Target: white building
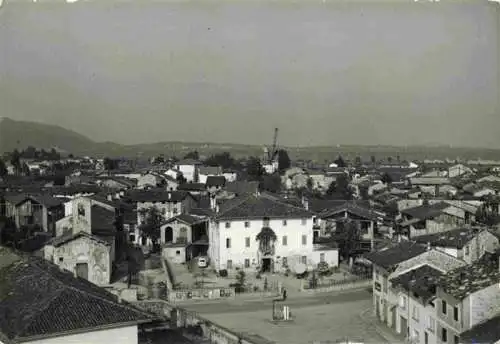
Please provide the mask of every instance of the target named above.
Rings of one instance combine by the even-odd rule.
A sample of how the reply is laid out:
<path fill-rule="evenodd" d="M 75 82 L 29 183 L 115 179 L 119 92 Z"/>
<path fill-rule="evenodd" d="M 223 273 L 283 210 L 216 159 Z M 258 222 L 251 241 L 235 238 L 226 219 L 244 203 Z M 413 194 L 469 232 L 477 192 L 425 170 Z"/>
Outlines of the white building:
<path fill-rule="evenodd" d="M 198 169 L 201 164 L 199 161 L 190 159 L 185 159 L 187 160 L 180 161 L 176 163 L 175 168 L 176 170 L 180 171 L 188 183 L 189 182 L 198 182 Z"/>
<path fill-rule="evenodd" d="M 289 204 L 282 200 L 267 194 L 255 195 L 251 194 L 234 198 L 216 207 L 216 214 L 210 223 L 209 234 L 209 255 L 215 270 L 232 269 L 238 267 L 246 269 L 260 267 L 263 271 L 280 270 L 298 263 L 309 265 L 318 264 L 313 259 L 313 213 L 303 208 Z M 256 240 L 261 231 L 271 233 L 275 240 Z"/>

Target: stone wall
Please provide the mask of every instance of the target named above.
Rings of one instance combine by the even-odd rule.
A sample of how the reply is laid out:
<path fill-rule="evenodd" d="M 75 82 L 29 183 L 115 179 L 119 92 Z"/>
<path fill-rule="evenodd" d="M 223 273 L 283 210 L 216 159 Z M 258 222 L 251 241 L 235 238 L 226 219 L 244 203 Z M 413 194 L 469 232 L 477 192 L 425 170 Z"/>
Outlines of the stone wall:
<path fill-rule="evenodd" d="M 168 301 L 173 302 L 185 301 L 190 300 L 203 300 L 226 299 L 234 299 L 235 295 L 235 288 L 204 288 L 202 289 L 195 289 L 169 290 L 168 295 Z"/>
<path fill-rule="evenodd" d="M 373 280 L 371 279 L 362 279 L 364 280 L 349 281 L 342 283 L 335 284 L 330 286 L 321 287 L 312 289 L 304 288 L 303 287 L 301 291 L 308 293 L 320 293 L 336 291 L 356 289 L 367 288 L 372 286 Z"/>

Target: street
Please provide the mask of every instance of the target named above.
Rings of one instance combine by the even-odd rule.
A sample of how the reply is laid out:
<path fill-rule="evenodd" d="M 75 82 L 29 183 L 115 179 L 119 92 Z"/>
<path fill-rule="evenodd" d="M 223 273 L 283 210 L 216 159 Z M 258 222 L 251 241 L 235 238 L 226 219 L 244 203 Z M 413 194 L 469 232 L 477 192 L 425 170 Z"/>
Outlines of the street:
<path fill-rule="evenodd" d="M 297 295 L 286 300 L 285 304 L 289 306 L 294 320 L 290 322 L 272 322 L 272 298 L 261 300 L 237 300 L 218 303 L 188 304 L 181 306 L 187 309 L 199 313 L 207 319 L 237 332 L 249 334 L 257 334 L 278 344 L 298 344 L 311 343 L 315 341 L 322 342 L 350 341 L 368 343 L 383 343 L 387 342 L 377 331 L 373 324 L 363 320 L 360 314 L 372 307 L 372 296 L 368 291 L 360 289 L 341 293 L 326 293 L 314 295 Z"/>
<path fill-rule="evenodd" d="M 271 311 L 272 303 L 273 298 L 269 298 L 248 300 L 238 299 L 221 302 L 214 301 L 210 303 L 183 303 L 182 307 L 188 310 L 197 312 L 202 314 L 207 313 L 215 313 L 219 314 L 226 313 L 245 313 L 266 310 Z M 347 303 L 354 301 L 363 301 L 372 300 L 372 295 L 367 290 L 359 289 L 351 292 L 335 293 L 324 293 L 313 295 L 303 295 L 297 294 L 288 297 L 285 303 L 293 309 L 331 304 Z"/>

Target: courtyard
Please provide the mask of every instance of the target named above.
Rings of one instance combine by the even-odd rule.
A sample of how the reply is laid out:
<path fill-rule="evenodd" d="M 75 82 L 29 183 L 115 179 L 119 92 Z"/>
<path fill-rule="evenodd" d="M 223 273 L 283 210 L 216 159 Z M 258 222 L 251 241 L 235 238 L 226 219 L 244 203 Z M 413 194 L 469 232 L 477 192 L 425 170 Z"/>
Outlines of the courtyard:
<path fill-rule="evenodd" d="M 385 339 L 381 337 L 372 323 L 364 321 L 361 314 L 372 307 L 372 296 L 366 289 L 348 292 L 331 294 L 321 294 L 310 296 L 293 296 L 284 303 L 289 306 L 292 314 L 293 320 L 289 322 L 272 322 L 272 300 L 232 301 L 213 303 L 183 305 L 186 309 L 197 312 L 207 319 L 237 332 L 249 334 L 257 334 L 277 344 L 300 344 L 318 342 L 339 342 L 348 340 L 352 342 L 373 343 L 388 343 Z"/>

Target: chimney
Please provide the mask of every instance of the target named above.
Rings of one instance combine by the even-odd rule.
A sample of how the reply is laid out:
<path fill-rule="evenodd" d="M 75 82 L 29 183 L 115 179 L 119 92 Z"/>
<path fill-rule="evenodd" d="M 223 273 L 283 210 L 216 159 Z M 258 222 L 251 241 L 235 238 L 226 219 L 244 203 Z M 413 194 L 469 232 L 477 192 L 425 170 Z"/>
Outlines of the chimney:
<path fill-rule="evenodd" d="M 305 209 L 308 210 L 309 210 L 309 204 L 307 198 L 306 199 L 303 195 L 302 198 L 302 203 Z"/>
<path fill-rule="evenodd" d="M 112 194 L 108 194 L 107 196 L 107 200 L 110 201 L 114 200 L 113 199 L 113 198 Z"/>
<path fill-rule="evenodd" d="M 125 193 L 124 191 L 120 191 L 119 195 L 122 197 L 126 194 Z"/>
<path fill-rule="evenodd" d="M 217 203 L 215 207 L 215 212 L 218 213 L 219 213 L 219 206 Z"/>
<path fill-rule="evenodd" d="M 427 242 L 427 251 L 430 251 L 431 250 L 431 246 L 430 242 Z"/>
<path fill-rule="evenodd" d="M 168 192 L 168 200 L 171 200 L 171 196 L 172 196 L 171 192 Z"/>

